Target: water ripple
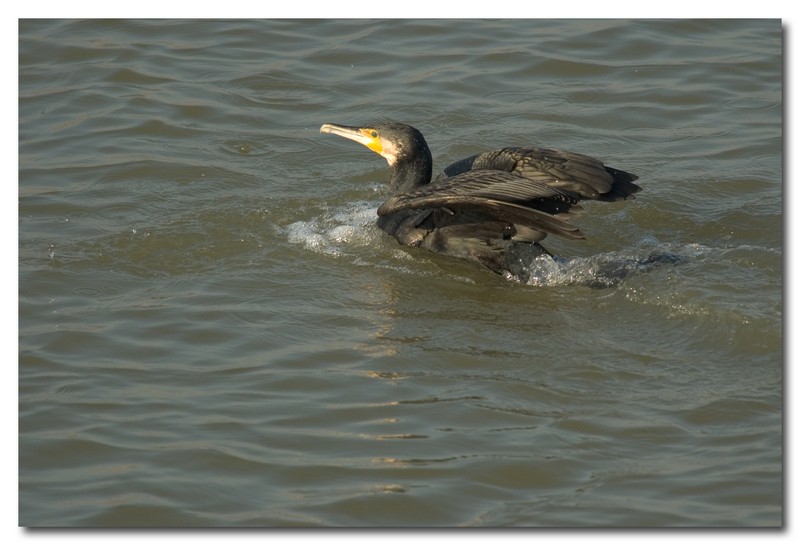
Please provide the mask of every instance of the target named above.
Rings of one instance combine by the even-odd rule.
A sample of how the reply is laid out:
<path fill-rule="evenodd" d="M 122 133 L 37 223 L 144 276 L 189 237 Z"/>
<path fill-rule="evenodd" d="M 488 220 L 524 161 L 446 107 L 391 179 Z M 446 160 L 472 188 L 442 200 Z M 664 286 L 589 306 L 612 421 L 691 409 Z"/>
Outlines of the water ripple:
<path fill-rule="evenodd" d="M 782 33 L 778 20 L 282 20 L 28 20 L 19 25 L 19 167 L 18 206 L 19 523 L 25 526 L 593 526 L 780 526 L 783 512 L 783 434 Z M 634 202 L 598 205 L 576 220 L 590 238 L 579 243 L 546 239 L 560 260 L 521 260 L 519 277 L 503 279 L 472 264 L 398 245 L 375 225 L 375 209 L 386 198 L 386 164 L 372 153 L 318 135 L 322 122 L 358 123 L 389 118 L 414 124 L 428 137 L 437 165 L 506 145 L 538 145 L 582 152 L 639 175 L 643 191 Z"/>

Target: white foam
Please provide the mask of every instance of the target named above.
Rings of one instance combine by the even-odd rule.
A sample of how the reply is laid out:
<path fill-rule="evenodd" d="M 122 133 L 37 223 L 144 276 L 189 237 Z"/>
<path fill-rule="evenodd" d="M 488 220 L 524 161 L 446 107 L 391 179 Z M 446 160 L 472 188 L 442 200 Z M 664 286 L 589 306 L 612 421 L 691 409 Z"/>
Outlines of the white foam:
<path fill-rule="evenodd" d="M 375 236 L 374 232 L 378 230 L 375 224 L 376 212 L 376 207 L 375 203 L 356 202 L 343 207 L 328 210 L 321 215 L 305 221 L 297 221 L 284 228 L 287 238 L 290 243 L 303 245 L 307 249 L 320 253 L 337 256 L 350 255 L 354 249 L 365 246 L 369 246 L 373 241 Z"/>

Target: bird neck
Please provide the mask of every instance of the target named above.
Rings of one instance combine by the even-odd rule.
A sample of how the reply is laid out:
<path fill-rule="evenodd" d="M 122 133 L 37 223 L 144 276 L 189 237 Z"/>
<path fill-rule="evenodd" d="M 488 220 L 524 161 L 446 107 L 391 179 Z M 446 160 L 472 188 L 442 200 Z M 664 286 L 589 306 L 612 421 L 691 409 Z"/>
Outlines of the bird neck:
<path fill-rule="evenodd" d="M 391 167 L 391 173 L 390 186 L 393 192 L 397 193 L 409 191 L 417 187 L 428 184 L 431 180 L 432 172 L 432 159 L 430 151 L 426 148 L 416 153 L 411 157 L 407 157 L 397 160 Z"/>

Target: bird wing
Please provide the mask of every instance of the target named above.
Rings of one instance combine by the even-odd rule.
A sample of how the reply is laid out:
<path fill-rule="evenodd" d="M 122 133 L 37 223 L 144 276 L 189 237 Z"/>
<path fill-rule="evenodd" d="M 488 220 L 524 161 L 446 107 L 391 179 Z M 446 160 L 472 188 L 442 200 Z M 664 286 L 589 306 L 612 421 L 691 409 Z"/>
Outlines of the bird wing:
<path fill-rule="evenodd" d="M 531 148 L 509 147 L 468 157 L 452 164 L 444 169 L 444 176 L 450 177 L 477 170 L 499 170 L 556 188 L 567 190 L 585 199 L 608 200 L 616 200 L 627 197 L 640 190 L 640 187 L 632 183 L 638 177 L 632 174 L 605 166 L 601 161 L 582 154 L 544 148 Z"/>
<path fill-rule="evenodd" d="M 577 207 L 578 196 L 572 193 L 536 180 L 516 176 L 508 172 L 493 170 L 473 170 L 395 195 L 382 204 L 378 211 L 378 216 L 388 216 L 404 210 L 442 208 L 454 213 L 458 211 L 479 212 L 487 217 L 570 238 L 584 238 L 583 233 L 576 227 L 568 223 L 566 214 Z"/>

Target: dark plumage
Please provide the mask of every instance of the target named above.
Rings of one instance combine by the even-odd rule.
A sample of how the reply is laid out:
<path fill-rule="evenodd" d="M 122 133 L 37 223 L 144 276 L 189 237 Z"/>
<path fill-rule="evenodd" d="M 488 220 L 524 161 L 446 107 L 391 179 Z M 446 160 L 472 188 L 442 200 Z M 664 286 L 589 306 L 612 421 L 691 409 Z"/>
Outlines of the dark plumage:
<path fill-rule="evenodd" d="M 569 213 L 580 209 L 579 201 L 586 199 L 612 201 L 625 199 L 640 190 L 635 175 L 608 167 L 598 160 L 584 155 L 551 149 L 509 147 L 472 156 L 453 163 L 432 183 L 432 156 L 422 133 L 410 126 L 392 122 L 363 127 L 324 124 L 320 130 L 359 142 L 385 158 L 391 170 L 390 186 L 393 195 L 378 208 L 378 225 L 402 244 L 422 247 L 444 254 L 474 260 L 502 275 L 512 270 L 519 248 L 532 248 L 542 254 L 549 254 L 539 243 L 549 233 L 573 239 L 586 238 L 580 230 L 568 222 Z"/>

